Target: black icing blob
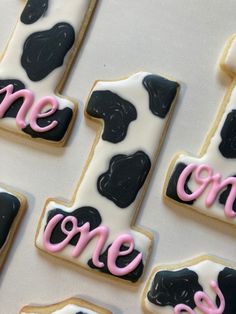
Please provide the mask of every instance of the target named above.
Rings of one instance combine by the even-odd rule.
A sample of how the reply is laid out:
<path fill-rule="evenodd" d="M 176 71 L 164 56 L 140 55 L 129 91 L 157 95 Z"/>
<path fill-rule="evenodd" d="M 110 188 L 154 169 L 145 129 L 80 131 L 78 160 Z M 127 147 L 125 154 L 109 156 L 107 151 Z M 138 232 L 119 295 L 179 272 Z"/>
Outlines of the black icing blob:
<path fill-rule="evenodd" d="M 235 295 L 236 287 L 236 270 L 226 267 L 220 272 L 219 271 L 218 280 L 218 285 L 225 299 L 225 309 L 223 313 L 226 314 L 232 314 L 236 313 L 236 299 Z M 218 297 L 216 299 L 216 303 L 219 308 L 220 302 L 220 301 Z"/>
<path fill-rule="evenodd" d="M 232 110 L 227 116 L 222 129 L 221 131 L 221 135 L 222 141 L 219 146 L 219 149 L 222 155 L 226 158 L 236 158 L 236 110 Z"/>
<path fill-rule="evenodd" d="M 166 195 L 172 199 L 173 199 L 178 202 L 187 204 L 192 205 L 194 202 L 194 200 L 190 201 L 184 201 L 181 199 L 179 197 L 177 193 L 177 186 L 178 180 L 180 176 L 183 171 L 187 166 L 186 164 L 182 163 L 178 163 L 175 167 L 175 168 L 171 176 L 167 186 Z M 192 191 L 189 189 L 187 184 L 191 177 L 191 174 L 187 179 L 185 185 L 185 192 L 188 194 L 192 194 Z"/>
<path fill-rule="evenodd" d="M 132 155 L 122 155 L 122 154 L 114 156 L 110 161 L 109 168 L 106 172 L 99 176 L 97 183 L 97 187 L 100 194 L 112 201 L 120 208 L 125 208 L 129 206 L 135 199 L 140 189 L 143 185 L 151 167 L 151 162 L 147 154 L 142 151 L 138 151 Z"/>
<path fill-rule="evenodd" d="M 56 112 L 48 117 L 41 118 L 37 119 L 37 123 L 40 127 L 44 127 L 49 125 L 54 120 L 58 122 L 57 126 L 49 131 L 45 132 L 38 132 L 34 131 L 28 124 L 26 128 L 22 129 L 22 131 L 28 134 L 33 138 L 40 138 L 48 140 L 57 142 L 62 140 L 67 130 L 72 119 L 73 113 L 72 109 L 68 108 L 64 108 L 64 109 L 56 111 Z"/>
<path fill-rule="evenodd" d="M 0 249 L 2 248 L 6 241 L 12 225 L 19 211 L 21 205 L 19 200 L 13 195 L 9 194 L 10 193 L 1 192 L 0 195 Z"/>
<path fill-rule="evenodd" d="M 13 87 L 13 92 L 16 92 L 20 90 L 25 89 L 25 87 L 24 83 L 18 80 L 14 79 L 7 79 L 3 80 L 0 80 L 0 89 L 4 89 L 3 88 L 8 86 L 8 85 L 12 84 L 14 88 Z M 23 98 L 19 98 L 14 102 L 6 112 L 4 116 L 4 118 L 6 117 L 10 117 L 14 118 L 18 115 L 17 114 L 23 103 Z M 1 95 L 0 93 L 0 106 L 5 97 L 6 93 L 2 93 Z"/>
<path fill-rule="evenodd" d="M 86 111 L 91 116 L 95 118 L 100 118 L 104 120 L 104 130 L 102 135 L 102 139 L 113 143 L 117 143 L 122 141 L 126 136 L 129 125 L 133 120 L 137 119 L 137 113 L 135 108 L 133 104 L 123 98 L 112 92 L 108 90 L 103 91 L 94 91 L 91 96 L 88 103 Z"/>
<path fill-rule="evenodd" d="M 46 226 L 52 218 L 57 214 L 61 214 L 65 217 L 70 216 L 72 216 L 76 218 L 78 222 L 77 226 L 80 227 L 84 225 L 87 221 L 90 225 L 90 231 L 96 228 L 101 224 L 102 220 L 102 219 L 97 209 L 87 206 L 85 207 L 81 207 L 77 209 L 72 212 L 66 212 L 58 208 L 51 210 L 48 213 Z M 53 244 L 57 244 L 63 241 L 66 237 L 66 236 L 61 230 L 61 222 L 57 224 L 52 233 L 50 241 Z M 80 233 L 79 233 L 72 238 L 70 242 L 71 245 L 76 246 L 77 243 L 80 237 Z M 70 226 L 67 226 L 68 230 L 70 230 Z"/>
<path fill-rule="evenodd" d="M 161 118 L 165 118 L 169 111 L 174 100 L 176 96 L 179 85 L 178 83 L 173 81 L 167 80 L 167 79 L 157 75 L 147 75 L 143 80 L 143 84 L 144 86 L 148 92 L 149 96 L 149 107 L 152 113 L 157 116 Z"/>
<path fill-rule="evenodd" d="M 61 66 L 63 63 L 66 55 L 73 45 L 75 40 L 75 33 L 74 29 L 69 23 L 61 22 L 52 27 L 51 29 L 44 31 L 37 32 L 30 35 L 26 40 L 23 49 L 23 53 L 21 59 L 21 63 L 23 67 L 27 73 L 28 77 L 33 81 L 39 81 L 43 79 L 49 75 L 53 70 Z"/>
<path fill-rule="evenodd" d="M 219 199 L 219 203 L 225 205 L 229 195 L 231 191 L 232 185 L 228 185 L 226 189 L 221 193 Z M 235 211 L 236 213 L 236 199 L 233 204 L 233 208 L 232 206 L 233 211 Z M 236 175 L 232 176 L 230 177 L 236 177 Z"/>
<path fill-rule="evenodd" d="M 23 11 L 20 19 L 22 23 L 27 24 L 33 24 L 45 14 L 48 8 L 48 1 L 50 0 L 28 0 L 28 1 Z"/>
<path fill-rule="evenodd" d="M 80 311 L 78 312 L 74 313 L 76 314 L 87 314 L 87 313 Z"/>
<path fill-rule="evenodd" d="M 128 281 L 135 282 L 142 276 L 144 266 L 142 260 L 135 270 L 126 275 L 120 276 L 116 276 L 110 273 L 109 268 L 108 270 L 107 263 L 108 251 L 111 245 L 110 244 L 101 256 L 100 254 L 99 261 L 104 263 L 104 267 L 103 268 L 99 268 L 94 265 L 91 258 L 88 262 L 88 266 L 94 269 L 97 269 L 104 273 L 110 274 L 114 276 Z M 117 267 L 122 268 L 123 268 L 130 264 L 136 257 L 140 252 L 138 250 L 134 249 L 130 254 L 123 256 L 119 256 L 116 261 L 116 263 Z M 119 251 L 123 251 L 128 249 L 126 246 L 122 245 Z"/>
<path fill-rule="evenodd" d="M 185 268 L 177 271 L 161 271 L 157 272 L 152 283 L 151 289 L 148 292 L 147 297 L 150 302 L 156 305 L 164 307 L 165 306 L 170 306 L 174 307 L 179 304 L 184 304 L 194 309 L 196 306 L 194 301 L 194 297 L 195 293 L 199 291 L 204 291 L 198 281 L 198 276 L 195 272 Z"/>

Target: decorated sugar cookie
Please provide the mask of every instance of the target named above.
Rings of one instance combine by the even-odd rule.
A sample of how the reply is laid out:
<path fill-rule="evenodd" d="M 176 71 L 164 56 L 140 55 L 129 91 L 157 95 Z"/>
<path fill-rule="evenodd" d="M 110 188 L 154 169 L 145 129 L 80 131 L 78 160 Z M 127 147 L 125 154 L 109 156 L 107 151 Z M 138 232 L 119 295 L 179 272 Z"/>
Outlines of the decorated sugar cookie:
<path fill-rule="evenodd" d="M 194 209 L 204 214 L 214 217 L 232 224 L 236 224 L 236 171 L 235 167 L 236 153 L 236 57 L 236 36 L 233 36 L 227 44 L 221 62 L 221 68 L 232 78 L 232 82 L 227 91 L 217 117 L 205 143 L 204 143 L 199 159 L 185 154 L 180 154 L 173 161 L 168 174 L 165 186 L 165 197 L 168 201 L 172 201 L 179 206 L 186 206 Z"/>
<path fill-rule="evenodd" d="M 112 314 L 111 312 L 105 309 L 84 300 L 76 298 L 72 298 L 53 305 L 43 306 L 27 306 L 23 308 L 20 312 L 20 314 Z"/>
<path fill-rule="evenodd" d="M 89 269 L 133 282 L 138 281 L 142 274 L 150 251 L 151 241 L 151 235 L 135 225 L 135 219 L 155 163 L 177 93 L 179 85 L 175 82 L 157 75 L 141 72 L 126 79 L 113 82 L 97 82 L 94 87 L 89 98 L 86 109 L 86 116 L 103 125 L 97 136 L 89 158 L 73 200 L 67 204 L 51 199 L 46 203 L 38 228 L 36 238 L 36 246 L 41 250 Z"/>
<path fill-rule="evenodd" d="M 183 264 L 175 265 L 158 266 L 153 270 L 143 293 L 143 306 L 145 309 L 145 313 L 162 314 L 179 314 L 183 313 L 190 314 L 236 314 L 236 300 L 235 296 L 236 284 L 236 267 L 220 259 L 214 257 L 205 256 L 196 258 Z"/>
<path fill-rule="evenodd" d="M 96 4 L 96 0 L 70 0 L 69 2 L 62 0 L 28 0 L 2 58 L 0 64 L 0 128 L 22 135 L 43 140 L 62 145 L 67 139 L 75 117 L 76 109 L 75 103 L 68 98 L 59 95 L 62 90 L 68 72 L 77 52 Z"/>
<path fill-rule="evenodd" d="M 26 200 L 23 196 L 19 194 L 2 187 L 0 187 L 0 270 L 9 250 L 15 234 L 17 228 L 23 215 L 26 208 Z"/>

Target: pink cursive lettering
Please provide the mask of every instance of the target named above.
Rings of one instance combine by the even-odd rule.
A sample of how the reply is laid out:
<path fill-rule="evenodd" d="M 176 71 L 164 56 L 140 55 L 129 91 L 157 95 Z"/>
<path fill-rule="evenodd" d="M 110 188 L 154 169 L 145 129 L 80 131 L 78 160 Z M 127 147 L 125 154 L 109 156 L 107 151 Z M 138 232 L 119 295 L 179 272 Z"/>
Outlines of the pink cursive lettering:
<path fill-rule="evenodd" d="M 7 111 L 16 100 L 23 99 L 23 102 L 16 116 L 16 124 L 22 129 L 27 126 L 26 121 L 26 117 L 31 107 L 33 107 L 29 116 L 29 123 L 32 129 L 37 132 L 46 132 L 51 130 L 57 126 L 58 121 L 53 121 L 48 125 L 44 127 L 40 127 L 37 123 L 37 119 L 40 118 L 48 117 L 55 113 L 59 109 L 59 104 L 55 97 L 48 96 L 44 97 L 37 103 L 33 106 L 34 100 L 34 95 L 30 90 L 24 89 L 14 92 L 13 93 L 14 86 L 11 84 L 0 90 L 0 94 L 6 93 L 5 94 L 4 98 L 0 105 L 0 118 L 3 118 Z M 51 106 L 50 110 L 45 112 L 41 112 L 49 106 Z"/>
<path fill-rule="evenodd" d="M 220 306 L 218 308 L 216 305 L 205 292 L 201 291 L 196 292 L 194 296 L 194 300 L 197 308 L 204 314 L 223 314 L 225 307 L 225 300 L 223 295 L 216 282 L 215 281 L 211 281 L 210 285 L 212 289 L 216 294 L 219 298 L 220 302 Z M 189 314 L 196 314 L 196 312 L 188 306 L 184 304 L 179 304 L 175 306 L 174 310 L 174 314 L 180 314 L 184 311 L 188 313 Z"/>
<path fill-rule="evenodd" d="M 218 194 L 229 185 L 231 185 L 231 189 L 224 208 L 224 212 L 226 217 L 230 218 L 234 218 L 236 215 L 235 211 L 233 211 L 233 205 L 236 198 L 236 177 L 229 177 L 222 181 L 221 175 L 218 173 L 214 174 L 213 170 L 210 166 L 203 164 L 199 165 L 195 164 L 189 164 L 183 171 L 180 176 L 178 180 L 177 187 L 177 193 L 181 200 L 188 201 L 194 200 L 200 197 L 204 192 L 209 185 L 210 189 L 207 196 L 204 204 L 208 207 L 212 206 L 216 199 Z M 185 186 L 187 179 L 192 174 L 194 179 L 199 186 L 193 193 L 189 194 L 185 192 Z"/>
<path fill-rule="evenodd" d="M 105 265 L 99 259 L 109 235 L 109 228 L 105 226 L 100 226 L 90 231 L 90 226 L 88 222 L 79 227 L 78 226 L 78 222 L 76 218 L 72 216 L 65 217 L 61 214 L 57 214 L 49 221 L 45 229 L 43 237 L 43 244 L 47 251 L 54 253 L 62 251 L 70 242 L 75 235 L 80 234 L 79 240 L 76 245 L 73 249 L 71 255 L 73 257 L 79 257 L 84 250 L 88 244 L 93 238 L 98 237 L 96 245 L 92 255 L 92 260 L 95 266 L 101 268 Z M 133 237 L 129 234 L 122 234 L 114 241 L 108 250 L 108 256 L 107 265 L 109 270 L 113 275 L 120 276 L 126 275 L 136 269 L 142 259 L 142 253 L 140 253 L 125 267 L 121 268 L 116 265 L 116 261 L 119 256 L 126 256 L 131 253 L 134 249 L 134 241 Z M 50 242 L 51 236 L 55 228 L 61 221 L 61 231 L 67 236 L 64 240 L 57 244 L 53 244 Z M 120 251 L 122 244 L 129 247 L 125 250 Z M 69 231 L 66 226 L 69 222 L 72 226 Z"/>

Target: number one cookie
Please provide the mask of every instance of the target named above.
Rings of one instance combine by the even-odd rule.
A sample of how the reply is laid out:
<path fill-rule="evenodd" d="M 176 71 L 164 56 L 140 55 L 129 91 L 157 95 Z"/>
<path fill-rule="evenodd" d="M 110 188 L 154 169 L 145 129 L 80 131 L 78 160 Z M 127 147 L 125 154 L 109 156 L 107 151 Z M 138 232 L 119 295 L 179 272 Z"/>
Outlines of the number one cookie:
<path fill-rule="evenodd" d="M 0 128 L 16 133 L 36 138 L 45 140 L 62 145 L 66 141 L 74 119 L 76 111 L 76 106 L 70 99 L 62 97 L 58 93 L 62 91 L 63 85 L 73 60 L 81 42 L 97 0 L 70 0 L 69 2 L 62 0 L 28 0 L 14 31 L 0 64 Z"/>
<path fill-rule="evenodd" d="M 151 236 L 146 232 L 134 226 L 135 217 L 140 206 L 150 175 L 155 164 L 156 156 L 159 150 L 178 89 L 177 83 L 155 75 L 141 72 L 121 81 L 111 82 L 97 82 L 91 93 L 86 109 L 86 115 L 95 121 L 102 122 L 103 126 L 97 137 L 88 163 L 71 206 L 50 199 L 46 205 L 38 229 L 36 239 L 36 246 L 42 250 L 89 269 L 93 269 L 134 282 L 138 280 L 141 275 L 149 253 L 151 242 Z"/>
<path fill-rule="evenodd" d="M 236 225 L 236 170 L 235 166 L 236 156 L 236 36 L 233 36 L 227 45 L 221 61 L 221 68 L 232 78 L 232 82 L 227 91 L 216 120 L 206 142 L 204 143 L 200 158 L 196 158 L 186 155 L 178 155 L 173 162 L 167 180 L 165 193 L 167 198 L 172 200 L 181 206 L 184 205 L 189 208 L 193 208 L 205 214 Z"/>

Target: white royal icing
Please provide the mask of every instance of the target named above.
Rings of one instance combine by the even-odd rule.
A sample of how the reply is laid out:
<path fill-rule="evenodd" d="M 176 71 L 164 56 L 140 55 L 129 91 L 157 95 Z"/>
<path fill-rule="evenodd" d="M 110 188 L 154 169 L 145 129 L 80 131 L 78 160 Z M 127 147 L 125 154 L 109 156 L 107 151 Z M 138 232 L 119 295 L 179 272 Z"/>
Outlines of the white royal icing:
<path fill-rule="evenodd" d="M 69 304 L 67 305 L 61 309 L 51 312 L 49 313 L 52 314 L 75 314 L 80 311 L 83 311 L 84 314 L 98 314 L 98 312 L 95 312 L 91 310 L 73 304 Z M 30 314 L 39 314 L 35 312 L 31 312 L 33 313 L 27 313 Z M 27 314 L 23 312 L 22 312 L 22 314 Z"/>
<path fill-rule="evenodd" d="M 142 187 L 133 203 L 124 209 L 118 207 L 111 201 L 101 195 L 97 189 L 97 180 L 100 175 L 107 171 L 110 159 L 117 154 L 132 154 L 139 150 L 144 151 L 149 157 L 153 167 L 155 163 L 155 158 L 163 138 L 163 134 L 169 115 L 162 119 L 154 115 L 149 109 L 149 96 L 147 91 L 142 84 L 143 79 L 150 73 L 140 72 L 129 77 L 123 80 L 111 82 L 97 82 L 92 92 L 100 90 L 108 90 L 117 94 L 134 105 L 137 111 L 137 119 L 131 122 L 129 125 L 127 134 L 124 140 L 115 144 L 102 140 L 100 136 L 95 148 L 94 153 L 81 182 L 73 204 L 70 208 L 51 200 L 47 205 L 43 215 L 36 242 L 36 244 L 40 249 L 45 250 L 43 242 L 43 235 L 48 213 L 52 209 L 58 208 L 67 212 L 71 212 L 80 207 L 87 206 L 91 206 L 95 208 L 99 211 L 102 218 L 102 224 L 108 227 L 110 232 L 106 247 L 114 241 L 120 234 L 129 232 L 133 236 L 135 243 L 135 249 L 143 253 L 143 263 L 145 264 L 149 253 L 151 242 L 150 237 L 143 233 L 130 227 L 133 223 L 134 218 L 143 196 L 144 187 Z M 94 238 L 86 248 L 79 258 L 71 258 L 71 251 L 72 248 L 69 244 L 63 251 L 55 254 L 76 264 L 80 264 L 89 269 L 87 262 L 91 257 L 95 243 Z"/>
<path fill-rule="evenodd" d="M 97 314 L 97 312 L 92 311 L 88 309 L 84 308 L 74 305 L 68 305 L 64 307 L 64 308 L 54 312 L 51 314 L 75 314 L 79 311 L 84 311 L 85 314 Z"/>

